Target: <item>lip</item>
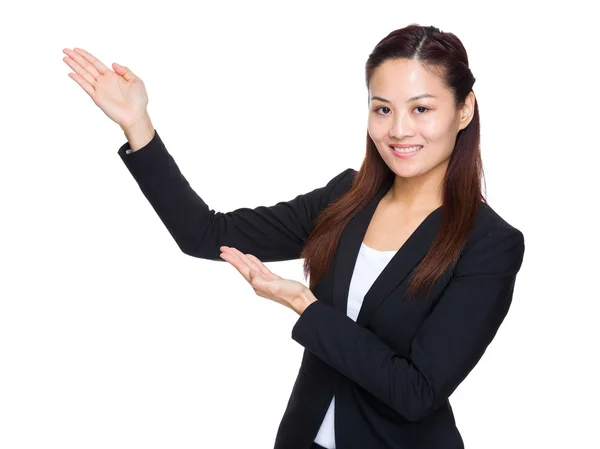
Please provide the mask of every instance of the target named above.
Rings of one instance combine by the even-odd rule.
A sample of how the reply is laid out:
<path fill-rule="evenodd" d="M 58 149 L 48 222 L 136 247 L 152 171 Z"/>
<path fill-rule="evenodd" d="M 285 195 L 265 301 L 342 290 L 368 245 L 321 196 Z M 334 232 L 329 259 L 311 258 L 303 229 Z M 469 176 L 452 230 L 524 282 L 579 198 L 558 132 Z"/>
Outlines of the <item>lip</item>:
<path fill-rule="evenodd" d="M 400 153 L 391 148 L 390 149 L 394 156 L 400 158 L 410 158 L 415 156 L 424 148 L 422 147 L 418 150 L 413 152 L 407 153 Z M 415 146 L 413 145 L 408 145 L 411 146 Z"/>
<path fill-rule="evenodd" d="M 422 147 L 424 145 L 416 144 L 392 144 L 389 146 L 399 148 L 407 148 L 415 146 L 420 146 Z"/>

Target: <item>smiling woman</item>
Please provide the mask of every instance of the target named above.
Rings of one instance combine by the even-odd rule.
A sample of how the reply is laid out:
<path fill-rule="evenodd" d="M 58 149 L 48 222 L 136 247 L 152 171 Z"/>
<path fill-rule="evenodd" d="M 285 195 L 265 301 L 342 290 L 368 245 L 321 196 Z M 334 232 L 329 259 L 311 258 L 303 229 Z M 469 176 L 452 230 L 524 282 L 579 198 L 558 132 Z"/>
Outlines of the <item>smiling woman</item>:
<path fill-rule="evenodd" d="M 394 201 L 400 204 L 411 204 L 415 198 L 414 190 L 416 186 L 427 191 L 420 193 L 431 195 L 431 201 L 441 204 L 443 199 L 441 187 L 456 140 L 457 134 L 469 124 L 473 116 L 475 99 L 472 91 L 468 94 L 461 107 L 457 107 L 455 97 L 440 75 L 427 68 L 422 61 L 414 59 L 400 58 L 387 60 L 375 70 L 370 81 L 369 89 L 373 94 L 371 98 L 371 111 L 369 115 L 368 132 L 381 157 L 397 176 L 392 195 Z M 410 163 L 399 163 L 395 158 L 410 159 Z M 407 98 L 413 92 L 428 92 Z"/>
<path fill-rule="evenodd" d="M 368 91 L 368 120 L 366 156 L 350 190 L 338 201 L 323 212 L 318 224 L 307 240 L 302 253 L 305 276 L 310 273 L 312 289 L 324 275 L 330 265 L 342 231 L 358 210 L 364 207 L 382 183 L 392 182 L 392 186 L 383 198 L 386 206 L 402 212 L 408 221 L 419 222 L 443 204 L 443 222 L 433 244 L 436 250 L 428 253 L 413 273 L 407 294 L 415 297 L 419 291 L 428 291 L 458 259 L 475 224 L 481 201 L 486 202 L 481 190 L 482 168 L 480 149 L 479 112 L 473 89 L 475 79 L 468 66 L 468 57 L 462 43 L 454 34 L 442 32 L 437 28 L 412 25 L 392 32 L 378 43 L 366 63 L 366 84 Z"/>
<path fill-rule="evenodd" d="M 127 138 L 117 153 L 183 253 L 199 258 L 231 263 L 259 295 L 293 309 L 299 316 L 290 336 L 305 348 L 300 369 L 275 437 L 275 449 L 460 449 L 464 447 L 448 398 L 480 360 L 508 312 L 525 247 L 523 234 L 500 217 L 485 201 L 481 191 L 482 170 L 479 143 L 479 114 L 466 52 L 458 37 L 431 26 L 412 25 L 392 32 L 377 44 L 365 64 L 369 111 L 366 138 L 366 154 L 359 171 L 344 169 L 316 189 L 267 207 L 241 208 L 225 213 L 215 211 L 192 189 L 150 121 L 146 109 L 147 97 L 142 80 L 126 67 L 114 64 L 114 72 L 83 49 L 67 50 L 66 62 L 77 73 L 72 76 L 107 115 L 121 126 Z M 283 279 L 264 266 L 264 262 L 289 260 L 304 258 L 304 275 L 310 274 L 310 286 Z"/>

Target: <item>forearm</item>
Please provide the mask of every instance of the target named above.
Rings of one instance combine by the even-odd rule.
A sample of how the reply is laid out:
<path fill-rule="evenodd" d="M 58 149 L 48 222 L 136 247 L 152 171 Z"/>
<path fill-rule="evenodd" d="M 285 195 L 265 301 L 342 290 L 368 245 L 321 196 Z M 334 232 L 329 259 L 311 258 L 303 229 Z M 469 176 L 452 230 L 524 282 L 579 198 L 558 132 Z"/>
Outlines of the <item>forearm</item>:
<path fill-rule="evenodd" d="M 390 347 L 369 330 L 356 323 L 350 318 L 322 301 L 318 301 L 315 305 L 309 308 L 301 315 L 292 331 L 292 338 L 329 365 L 387 404 L 408 420 L 415 421 L 420 419 L 432 410 L 435 399 L 431 386 L 416 367 L 400 356 Z"/>
<path fill-rule="evenodd" d="M 491 233 L 489 244 L 480 244 L 477 254 L 471 256 L 458 271 L 459 275 L 451 280 L 437 304 L 421 325 L 411 344 L 410 356 L 403 357 L 371 330 L 359 324 L 342 312 L 321 300 L 306 308 L 292 330 L 292 338 L 329 365 L 384 402 L 409 421 L 417 421 L 429 415 L 447 399 L 477 363 L 494 337 L 510 306 L 516 274 L 521 264 L 523 252 L 523 240 L 521 234 L 514 234 L 507 245 L 503 235 Z"/>

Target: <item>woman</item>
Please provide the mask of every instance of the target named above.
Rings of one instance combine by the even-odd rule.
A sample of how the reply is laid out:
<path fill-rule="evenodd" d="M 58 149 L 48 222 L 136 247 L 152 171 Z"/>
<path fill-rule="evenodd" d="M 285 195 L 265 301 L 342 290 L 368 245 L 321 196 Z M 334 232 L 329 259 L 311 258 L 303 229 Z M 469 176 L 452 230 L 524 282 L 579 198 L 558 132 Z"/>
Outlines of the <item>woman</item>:
<path fill-rule="evenodd" d="M 76 72 L 69 74 L 107 115 L 122 127 L 128 140 L 117 152 L 185 255 L 230 263 L 243 275 L 258 295 L 280 303 L 300 314 L 291 337 L 305 347 L 301 366 L 276 437 L 275 449 L 337 448 L 342 449 L 464 448 L 448 398 L 481 358 L 507 313 L 524 253 L 524 234 L 503 220 L 486 202 L 481 192 L 482 166 L 479 145 L 479 116 L 466 52 L 458 37 L 433 27 L 411 25 L 386 35 L 369 56 L 366 66 L 369 111 L 366 156 L 358 172 L 348 167 L 320 188 L 270 207 L 243 208 L 227 213 L 215 212 L 192 190 L 154 128 L 147 113 L 147 95 L 142 80 L 127 68 L 113 63 L 114 73 L 83 49 L 66 50 L 65 62 Z M 287 260 L 305 258 L 304 273 L 311 276 L 309 286 L 274 275 L 262 262 Z"/>

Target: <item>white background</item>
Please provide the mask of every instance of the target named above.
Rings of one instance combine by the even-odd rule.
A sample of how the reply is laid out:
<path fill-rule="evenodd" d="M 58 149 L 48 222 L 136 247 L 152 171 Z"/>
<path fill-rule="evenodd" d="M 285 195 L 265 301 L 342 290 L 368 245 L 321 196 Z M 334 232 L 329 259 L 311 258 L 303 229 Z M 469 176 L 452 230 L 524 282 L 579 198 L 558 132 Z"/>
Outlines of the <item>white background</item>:
<path fill-rule="evenodd" d="M 180 251 L 117 154 L 126 137 L 69 75 L 62 48 L 83 47 L 109 66 L 115 61 L 130 68 L 145 81 L 150 100 L 148 108 L 153 124 L 194 190 L 217 212 L 273 204 L 319 187 L 348 167 L 358 169 L 364 156 L 367 110 L 364 63 L 376 43 L 393 30 L 417 22 L 457 34 L 468 51 L 481 116 L 482 146 L 488 202 L 502 217 L 525 234 L 526 250 L 509 315 L 481 361 L 450 398 L 467 448 L 599 448 L 598 289 L 598 144 L 597 35 L 593 33 L 592 12 L 572 0 L 561 7 L 532 2 L 361 2 L 359 7 L 340 2 L 81 2 L 60 1 L 14 4 L 0 18 L 2 57 L 1 159 L 0 408 L 0 448 L 271 448 L 299 366 L 303 348 L 290 338 L 297 314 L 256 294 L 233 266 L 189 257 Z M 304 283 L 301 260 L 267 264 L 278 275 Z"/>

